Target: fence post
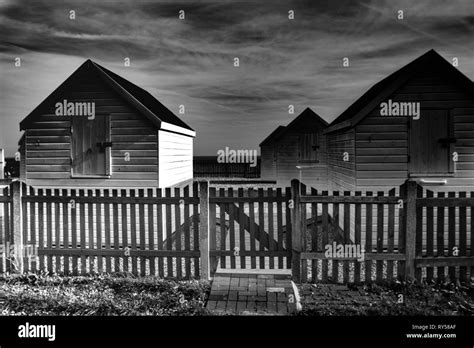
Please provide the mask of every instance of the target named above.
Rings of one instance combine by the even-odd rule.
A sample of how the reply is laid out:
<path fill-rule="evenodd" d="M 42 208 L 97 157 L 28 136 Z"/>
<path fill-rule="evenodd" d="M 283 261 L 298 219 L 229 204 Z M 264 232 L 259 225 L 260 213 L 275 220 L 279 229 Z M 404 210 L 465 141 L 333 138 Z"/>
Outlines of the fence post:
<path fill-rule="evenodd" d="M 19 181 L 15 181 L 11 184 L 12 206 L 12 225 L 13 229 L 11 235 L 11 243 L 14 247 L 15 252 L 14 256 L 15 264 L 19 273 L 23 273 L 24 269 L 24 259 L 22 254 L 18 255 L 16 254 L 23 251 L 23 246 L 22 215 L 22 206 L 21 201 L 22 183 Z"/>
<path fill-rule="evenodd" d="M 415 268 L 416 246 L 416 205 L 417 189 L 417 185 L 416 181 L 406 180 L 406 194 L 405 225 L 406 223 L 405 229 L 406 233 L 405 242 L 405 276 L 407 280 L 411 280 L 415 279 Z"/>
<path fill-rule="evenodd" d="M 291 215 L 292 231 L 292 274 L 295 281 L 301 282 L 301 249 L 302 245 L 301 241 L 302 231 L 301 215 L 300 196 L 300 187 L 301 183 L 296 179 L 291 180 L 291 198 L 293 202 L 293 207 Z"/>
<path fill-rule="evenodd" d="M 201 279 L 206 280 L 210 280 L 210 271 L 209 238 L 209 185 L 208 181 L 200 182 L 200 192 L 199 196 L 200 204 L 200 235 L 199 246 L 200 250 L 201 270 Z"/>

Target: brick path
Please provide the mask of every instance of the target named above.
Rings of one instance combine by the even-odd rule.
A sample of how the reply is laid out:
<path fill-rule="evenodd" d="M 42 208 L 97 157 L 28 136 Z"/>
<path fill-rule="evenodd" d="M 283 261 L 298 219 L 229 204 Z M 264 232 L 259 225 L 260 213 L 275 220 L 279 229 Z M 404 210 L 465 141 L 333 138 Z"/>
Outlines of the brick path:
<path fill-rule="evenodd" d="M 243 271 L 239 272 L 219 271 L 216 272 L 212 283 L 211 292 L 206 307 L 215 314 L 246 315 L 286 315 L 295 311 L 296 306 L 296 302 L 290 278 L 290 274 L 281 273 L 273 274 L 267 270 L 265 270 L 261 273 Z"/>

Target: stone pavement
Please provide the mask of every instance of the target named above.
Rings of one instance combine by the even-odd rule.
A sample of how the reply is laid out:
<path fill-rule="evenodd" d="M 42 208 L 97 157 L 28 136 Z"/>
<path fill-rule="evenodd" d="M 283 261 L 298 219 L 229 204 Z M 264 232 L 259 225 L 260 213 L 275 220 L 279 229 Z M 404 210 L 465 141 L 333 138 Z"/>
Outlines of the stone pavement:
<path fill-rule="evenodd" d="M 293 313 L 296 309 L 296 300 L 291 281 L 291 274 L 287 272 L 278 270 L 235 270 L 218 270 L 215 274 L 212 283 L 211 292 L 206 306 L 213 314 L 246 315 L 287 315 Z"/>

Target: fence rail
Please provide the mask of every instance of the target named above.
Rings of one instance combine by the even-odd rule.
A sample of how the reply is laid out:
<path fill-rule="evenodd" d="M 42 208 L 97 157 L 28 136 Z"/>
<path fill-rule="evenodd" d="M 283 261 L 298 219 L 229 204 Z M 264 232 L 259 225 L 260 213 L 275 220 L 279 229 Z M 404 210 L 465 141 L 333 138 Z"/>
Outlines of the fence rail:
<path fill-rule="evenodd" d="M 209 279 L 217 268 L 270 269 L 291 269 L 296 281 L 349 282 L 377 282 L 396 279 L 467 280 L 473 276 L 474 258 L 473 252 L 474 192 L 431 192 L 411 181 L 388 192 L 340 192 L 316 191 L 295 180 L 289 188 L 212 187 L 205 181 L 182 188 L 155 189 L 36 189 L 15 181 L 0 189 L 0 243 L 3 247 L 0 262 L 0 273 L 18 270 L 22 271 L 76 274 L 127 272 L 137 275 L 151 275 L 186 279 L 199 277 Z M 12 245 L 37 246 L 36 257 L 11 257 Z"/>

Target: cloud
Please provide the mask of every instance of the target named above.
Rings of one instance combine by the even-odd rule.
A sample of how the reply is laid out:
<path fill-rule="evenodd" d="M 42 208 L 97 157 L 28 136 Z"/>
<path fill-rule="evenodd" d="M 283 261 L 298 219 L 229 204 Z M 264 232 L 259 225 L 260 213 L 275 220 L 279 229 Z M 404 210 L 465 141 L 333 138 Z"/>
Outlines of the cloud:
<path fill-rule="evenodd" d="M 372 85 L 433 47 L 448 59 L 456 55 L 461 63 L 460 70 L 470 78 L 474 76 L 473 45 L 474 17 L 471 0 L 458 0 L 446 2 L 396 0 L 282 1 L 162 1 L 124 1 L 116 2 L 0 1 L 0 87 L 1 119 L 8 119 L 8 128 L 17 129 L 18 122 L 85 60 L 90 58 L 149 91 L 175 113 L 181 104 L 186 105 L 186 114 L 180 117 L 197 130 L 196 149 L 198 154 L 213 152 L 229 143 L 235 146 L 256 147 L 278 124 L 288 124 L 295 115 L 288 115 L 288 104 L 294 104 L 298 112 L 309 106 L 328 121 L 332 120 Z M 19 134 L 9 132 L 1 136 L 0 147 L 13 148 Z M 12 62 L 19 55 L 24 63 L 21 69 L 14 68 Z M 342 57 L 348 57 L 351 63 L 349 69 L 342 66 Z M 123 67 L 124 56 L 131 58 L 131 67 Z M 185 21 L 178 19 L 178 10 L 185 10 Z M 233 67 L 234 56 L 240 58 L 240 68 Z M 397 20 L 397 12 L 402 8 L 405 20 Z M 76 10 L 76 20 L 69 19 L 69 10 Z M 294 10 L 295 20 L 288 20 L 288 10 Z"/>

